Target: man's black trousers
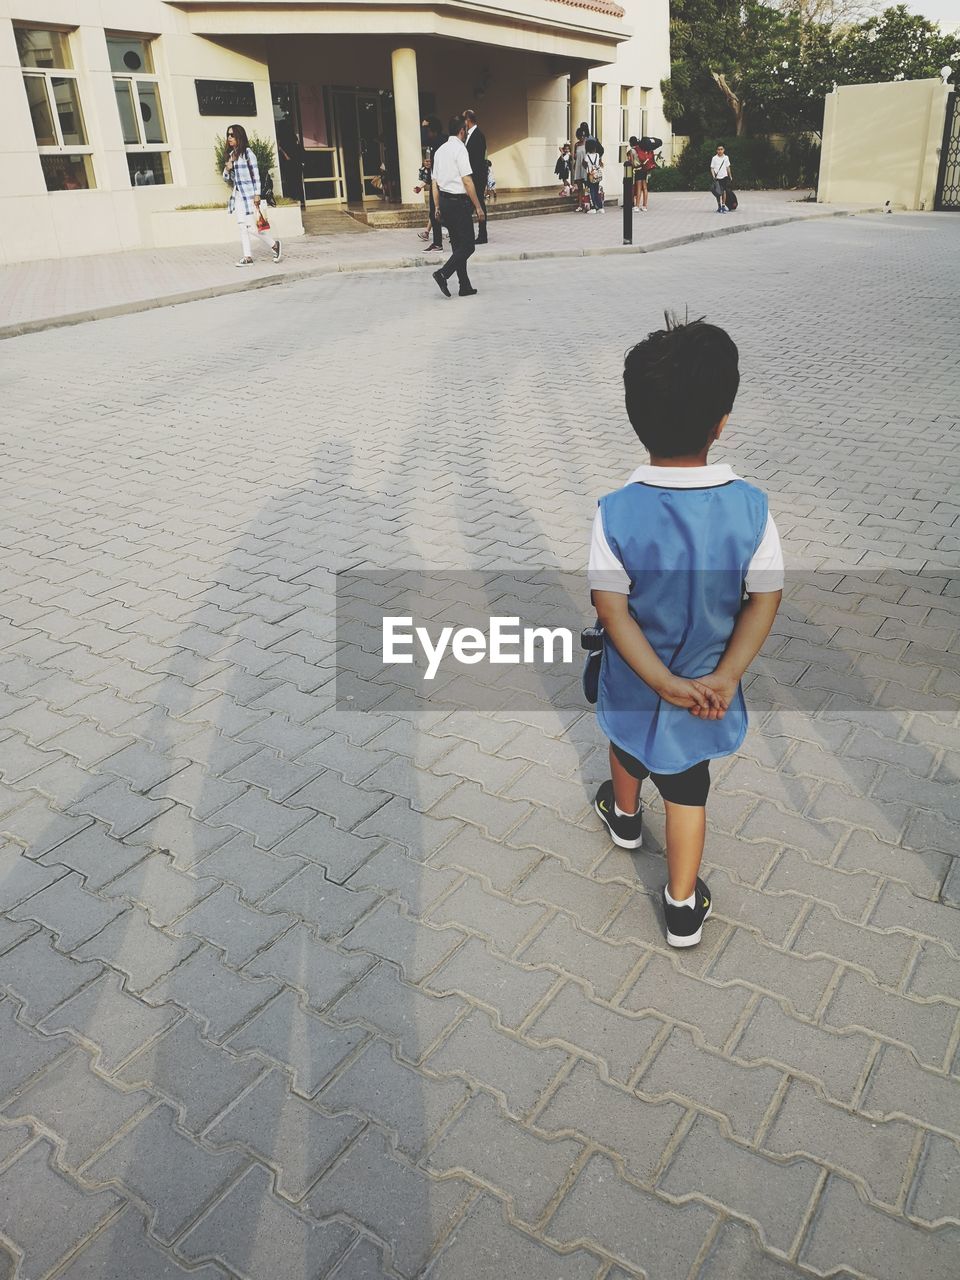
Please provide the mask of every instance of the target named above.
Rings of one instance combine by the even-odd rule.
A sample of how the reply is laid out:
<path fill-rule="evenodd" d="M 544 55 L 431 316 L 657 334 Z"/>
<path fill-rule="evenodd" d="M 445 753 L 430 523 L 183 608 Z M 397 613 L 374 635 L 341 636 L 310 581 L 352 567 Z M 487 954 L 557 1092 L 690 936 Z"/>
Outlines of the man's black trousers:
<path fill-rule="evenodd" d="M 461 291 L 472 288 L 467 271 L 466 263 L 475 250 L 472 203 L 468 196 L 451 195 L 440 191 L 440 219 L 449 232 L 452 252 L 450 257 L 440 270 L 448 281 L 456 272 Z"/>
<path fill-rule="evenodd" d="M 486 198 L 487 176 L 485 172 L 483 175 L 472 174 L 476 192 L 481 207 L 486 214 Z M 476 242 L 480 244 L 487 243 L 487 224 L 485 219 L 478 222 Z"/>

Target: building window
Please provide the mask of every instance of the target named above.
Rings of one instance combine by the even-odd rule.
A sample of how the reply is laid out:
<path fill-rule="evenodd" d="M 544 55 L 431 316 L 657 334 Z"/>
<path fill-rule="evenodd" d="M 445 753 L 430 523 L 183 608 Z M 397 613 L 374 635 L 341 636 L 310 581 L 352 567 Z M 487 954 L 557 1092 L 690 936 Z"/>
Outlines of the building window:
<path fill-rule="evenodd" d="M 170 183 L 172 179 L 158 80 L 155 74 L 150 40 L 140 37 L 108 34 L 106 40 L 131 183 L 135 187 Z"/>
<path fill-rule="evenodd" d="M 60 30 L 16 27 L 15 36 L 31 116 L 46 186 L 49 191 L 87 189 L 95 186 L 91 154 L 88 146 L 77 81 L 71 58 L 68 34 Z"/>
<path fill-rule="evenodd" d="M 572 145 L 574 133 L 572 118 L 572 98 L 571 79 L 568 75 L 566 78 L 566 124 L 565 141 Z"/>
<path fill-rule="evenodd" d="M 602 102 L 604 85 L 596 83 L 591 83 L 591 118 L 590 123 L 592 135 L 602 142 L 603 122 L 603 107 Z"/>
<path fill-rule="evenodd" d="M 627 86 L 622 86 L 620 92 L 620 140 L 621 154 L 628 145 L 630 136 L 629 117 L 629 112 L 631 88 Z"/>
<path fill-rule="evenodd" d="M 640 137 L 647 136 L 649 132 L 648 117 L 647 99 L 649 91 L 646 87 L 639 90 L 640 110 Z"/>

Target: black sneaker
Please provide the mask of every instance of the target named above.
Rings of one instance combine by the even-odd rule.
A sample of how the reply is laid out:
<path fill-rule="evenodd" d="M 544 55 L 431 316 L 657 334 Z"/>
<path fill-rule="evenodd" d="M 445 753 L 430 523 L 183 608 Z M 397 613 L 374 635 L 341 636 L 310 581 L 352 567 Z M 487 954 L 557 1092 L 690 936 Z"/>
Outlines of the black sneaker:
<path fill-rule="evenodd" d="M 615 811 L 613 784 L 611 780 L 607 780 L 600 787 L 595 798 L 594 805 L 595 810 L 607 826 L 611 838 L 620 847 L 630 849 L 638 848 L 642 842 L 642 805 L 638 808 L 638 812 L 631 816 L 618 816 Z"/>
<path fill-rule="evenodd" d="M 666 921 L 667 941 L 673 947 L 689 947 L 698 944 L 701 939 L 703 922 L 712 914 L 712 899 L 709 889 L 699 877 L 696 882 L 694 906 L 677 907 L 670 904 L 666 897 L 666 886 L 663 891 L 662 899 Z"/>
<path fill-rule="evenodd" d="M 444 296 L 448 298 L 452 296 L 449 289 L 447 279 L 439 269 L 433 273 L 433 277 Z"/>
<path fill-rule="evenodd" d="M 272 249 L 274 262 L 279 263 L 283 258 L 281 241 L 277 239 Z"/>

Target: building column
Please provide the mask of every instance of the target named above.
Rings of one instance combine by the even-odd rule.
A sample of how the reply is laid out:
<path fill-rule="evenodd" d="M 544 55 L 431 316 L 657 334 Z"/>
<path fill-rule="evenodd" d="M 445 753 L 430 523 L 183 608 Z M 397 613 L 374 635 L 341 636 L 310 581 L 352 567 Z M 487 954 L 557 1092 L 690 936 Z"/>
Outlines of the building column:
<path fill-rule="evenodd" d="M 575 74 L 571 76 L 571 133 L 575 134 L 578 125 L 583 121 L 590 122 L 590 89 L 588 75 L 584 72 L 581 78 L 575 78 Z M 574 139 L 572 135 L 569 140 L 573 148 Z"/>
<path fill-rule="evenodd" d="M 399 170 L 399 189 L 401 204 L 411 205 L 423 203 L 412 192 L 422 160 L 421 137 L 421 123 L 417 66 L 415 49 L 407 48 L 397 48 L 392 51 L 392 76 L 397 135 Z"/>

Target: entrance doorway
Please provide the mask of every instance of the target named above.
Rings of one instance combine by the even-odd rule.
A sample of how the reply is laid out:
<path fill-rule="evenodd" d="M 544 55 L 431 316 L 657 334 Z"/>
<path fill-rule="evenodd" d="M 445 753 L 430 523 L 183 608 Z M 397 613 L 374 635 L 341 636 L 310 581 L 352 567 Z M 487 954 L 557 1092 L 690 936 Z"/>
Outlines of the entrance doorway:
<path fill-rule="evenodd" d="M 392 92 L 382 90 L 336 89 L 332 93 L 346 199 L 353 204 L 379 199 L 395 200 L 399 178 L 397 158 L 395 112 Z"/>

